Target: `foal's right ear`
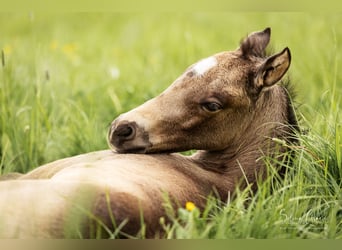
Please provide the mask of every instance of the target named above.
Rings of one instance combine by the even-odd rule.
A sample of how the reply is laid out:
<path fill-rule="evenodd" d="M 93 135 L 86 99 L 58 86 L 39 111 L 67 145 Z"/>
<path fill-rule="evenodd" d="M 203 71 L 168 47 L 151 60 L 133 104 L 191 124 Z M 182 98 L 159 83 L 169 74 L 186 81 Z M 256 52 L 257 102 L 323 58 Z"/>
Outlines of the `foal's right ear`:
<path fill-rule="evenodd" d="M 273 85 L 279 81 L 284 75 L 287 71 L 290 65 L 291 59 L 290 49 L 286 48 L 283 51 L 267 58 L 264 62 L 259 68 L 256 74 L 255 80 L 255 84 L 257 88 L 269 87 Z"/>

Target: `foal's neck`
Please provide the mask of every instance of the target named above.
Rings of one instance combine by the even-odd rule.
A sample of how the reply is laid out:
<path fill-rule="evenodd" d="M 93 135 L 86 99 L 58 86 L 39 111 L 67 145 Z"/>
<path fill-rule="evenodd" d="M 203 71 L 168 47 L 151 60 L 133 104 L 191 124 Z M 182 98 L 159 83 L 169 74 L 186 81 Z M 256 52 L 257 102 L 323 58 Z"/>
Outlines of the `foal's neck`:
<path fill-rule="evenodd" d="M 292 108 L 287 91 L 285 87 L 277 85 L 263 92 L 256 103 L 255 111 L 252 114 L 251 122 L 245 131 L 241 131 L 241 134 L 229 145 L 224 150 L 218 151 L 198 151 L 192 158 L 197 161 L 206 169 L 224 174 L 228 176 L 232 176 L 239 177 L 244 176 L 252 182 L 255 178 L 255 172 L 261 172 L 265 164 L 263 158 L 268 156 L 273 157 L 280 151 L 284 153 L 284 149 L 277 145 L 275 138 L 282 140 L 287 138 L 291 133 L 291 129 L 288 125 L 291 119 L 290 119 Z"/>

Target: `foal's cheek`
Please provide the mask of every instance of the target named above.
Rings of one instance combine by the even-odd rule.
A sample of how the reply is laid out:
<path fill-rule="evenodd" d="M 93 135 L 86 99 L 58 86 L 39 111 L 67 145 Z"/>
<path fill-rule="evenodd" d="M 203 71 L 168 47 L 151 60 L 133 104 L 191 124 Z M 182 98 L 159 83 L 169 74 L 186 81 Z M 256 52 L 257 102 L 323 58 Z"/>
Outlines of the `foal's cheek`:
<path fill-rule="evenodd" d="M 194 117 L 185 117 L 185 118 L 181 125 L 181 129 L 185 131 L 197 130 L 204 121 L 204 119 L 200 117 L 192 116 Z"/>

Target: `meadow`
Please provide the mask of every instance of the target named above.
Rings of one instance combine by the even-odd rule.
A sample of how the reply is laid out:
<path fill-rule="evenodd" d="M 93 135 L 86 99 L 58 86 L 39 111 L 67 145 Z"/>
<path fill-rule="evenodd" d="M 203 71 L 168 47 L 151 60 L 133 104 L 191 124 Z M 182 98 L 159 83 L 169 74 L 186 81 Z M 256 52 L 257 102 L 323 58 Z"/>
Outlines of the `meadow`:
<path fill-rule="evenodd" d="M 211 13 L 0 13 L 0 48 L 1 52 L 0 75 L 0 175 L 14 171 L 24 173 L 42 164 L 65 157 L 108 148 L 106 137 L 110 122 L 121 113 L 129 110 L 158 94 L 170 84 L 192 63 L 220 51 L 237 49 L 241 39 L 251 32 L 272 27 L 271 47 L 275 52 L 289 46 L 292 54 L 292 63 L 288 74 L 296 91 L 295 106 L 302 132 L 299 136 L 300 146 L 295 148 L 296 155 L 283 180 L 276 175 L 259 184 L 259 191 L 253 195 L 248 188 L 239 192 L 237 198 L 222 204 L 213 198 L 209 199 L 206 210 L 200 213 L 197 209 L 182 208 L 169 215 L 174 223 L 165 225 L 165 238 L 321 238 L 342 239 L 342 123 L 341 116 L 342 76 L 340 72 L 342 55 L 342 15 L 329 13 L 325 14 L 269 12 L 254 13 L 216 12 Z"/>

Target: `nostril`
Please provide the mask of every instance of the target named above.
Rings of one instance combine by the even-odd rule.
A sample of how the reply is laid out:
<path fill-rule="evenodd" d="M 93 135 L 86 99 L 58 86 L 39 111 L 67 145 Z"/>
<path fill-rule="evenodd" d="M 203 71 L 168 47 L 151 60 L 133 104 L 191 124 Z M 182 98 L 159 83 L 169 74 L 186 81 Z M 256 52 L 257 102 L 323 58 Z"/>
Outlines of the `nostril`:
<path fill-rule="evenodd" d="M 118 128 L 115 132 L 115 134 L 121 137 L 126 137 L 130 136 L 133 132 L 133 129 L 129 126 L 126 126 Z"/>
<path fill-rule="evenodd" d="M 113 135 L 123 139 L 128 140 L 134 138 L 135 134 L 135 130 L 133 126 L 129 124 L 121 124 L 114 130 Z"/>
<path fill-rule="evenodd" d="M 115 152 L 120 153 L 146 153 L 148 148 L 152 145 L 149 140 L 149 136 L 143 127 L 138 125 L 135 121 L 119 120 L 115 120 L 111 125 L 108 135 L 108 143 L 110 148 L 114 149 Z"/>

